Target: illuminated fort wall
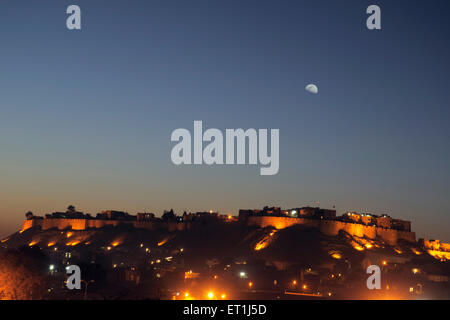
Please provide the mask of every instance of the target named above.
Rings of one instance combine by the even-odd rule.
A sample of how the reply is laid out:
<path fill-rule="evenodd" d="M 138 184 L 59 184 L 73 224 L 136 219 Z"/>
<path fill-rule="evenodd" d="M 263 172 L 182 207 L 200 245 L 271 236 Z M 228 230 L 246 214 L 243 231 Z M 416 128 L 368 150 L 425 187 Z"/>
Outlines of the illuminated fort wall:
<path fill-rule="evenodd" d="M 295 225 L 304 225 L 310 227 L 317 227 L 321 233 L 328 236 L 336 236 L 342 230 L 353 236 L 362 237 L 366 237 L 370 239 L 375 239 L 378 237 L 385 241 L 391 245 L 396 245 L 399 239 L 402 239 L 411 242 L 416 242 L 415 232 L 403 231 L 375 226 L 369 226 L 357 223 L 347 222 L 332 220 L 323 220 L 303 218 L 277 217 L 269 216 L 247 216 L 247 225 L 252 226 L 267 227 L 271 226 L 277 229 L 283 229 Z"/>
<path fill-rule="evenodd" d="M 450 243 L 441 242 L 440 240 L 432 240 L 420 239 L 419 242 L 426 251 L 431 255 L 437 259 L 450 260 Z"/>
<path fill-rule="evenodd" d="M 189 229 L 190 223 L 169 222 L 159 221 L 138 221 L 91 219 L 75 219 L 53 218 L 47 219 L 37 219 L 25 220 L 22 230 L 22 232 L 33 227 L 39 227 L 43 230 L 46 230 L 55 228 L 61 230 L 69 229 L 76 230 L 97 229 L 109 226 L 116 226 L 128 224 L 138 228 L 153 230 L 164 229 L 170 231 L 180 231 Z"/>

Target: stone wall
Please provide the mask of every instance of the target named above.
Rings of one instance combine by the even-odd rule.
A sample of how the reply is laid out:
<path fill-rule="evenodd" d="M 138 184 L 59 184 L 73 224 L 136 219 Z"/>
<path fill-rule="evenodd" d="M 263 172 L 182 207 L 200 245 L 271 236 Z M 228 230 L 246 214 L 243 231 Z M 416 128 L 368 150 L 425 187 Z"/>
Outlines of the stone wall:
<path fill-rule="evenodd" d="M 400 238 L 409 242 L 416 242 L 415 232 L 402 231 L 374 226 L 370 226 L 358 223 L 347 222 L 334 220 L 323 220 L 303 218 L 276 217 L 274 216 L 248 216 L 245 223 L 250 226 L 258 226 L 262 228 L 271 226 L 277 229 L 283 229 L 295 225 L 303 225 L 313 227 L 317 227 L 322 234 L 329 236 L 336 236 L 342 230 L 353 236 L 364 237 L 371 239 L 375 239 L 378 237 L 391 245 L 396 245 Z"/>
<path fill-rule="evenodd" d="M 41 227 L 42 230 L 46 230 L 55 228 L 59 230 L 71 229 L 74 230 L 99 229 L 108 226 L 131 225 L 135 227 L 150 230 L 164 229 L 170 231 L 182 231 L 190 228 L 190 223 L 186 223 L 157 221 L 158 220 L 152 221 L 106 220 L 98 219 L 75 219 L 53 218 L 49 218 L 47 219 L 37 219 L 25 220 L 24 224 L 21 231 L 22 232 L 30 228 L 37 226 Z"/>

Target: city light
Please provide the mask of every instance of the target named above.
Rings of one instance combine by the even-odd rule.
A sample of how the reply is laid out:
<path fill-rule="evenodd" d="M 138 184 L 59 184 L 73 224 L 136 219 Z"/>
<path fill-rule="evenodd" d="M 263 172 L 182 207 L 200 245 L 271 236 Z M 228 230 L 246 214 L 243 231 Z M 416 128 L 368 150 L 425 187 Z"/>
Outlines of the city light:
<path fill-rule="evenodd" d="M 168 238 L 166 238 L 157 243 L 157 246 L 163 246 L 168 240 Z"/>

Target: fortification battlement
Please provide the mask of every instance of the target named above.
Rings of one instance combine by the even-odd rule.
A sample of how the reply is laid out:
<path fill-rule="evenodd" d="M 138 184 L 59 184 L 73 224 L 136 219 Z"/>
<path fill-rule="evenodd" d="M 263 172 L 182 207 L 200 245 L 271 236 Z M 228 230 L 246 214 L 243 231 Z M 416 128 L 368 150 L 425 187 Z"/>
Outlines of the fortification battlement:
<path fill-rule="evenodd" d="M 297 218 L 270 216 L 250 215 L 241 220 L 249 226 L 257 226 L 262 228 L 269 227 L 273 227 L 277 229 L 283 229 L 295 225 L 302 225 L 316 228 L 323 234 L 329 236 L 337 236 L 341 230 L 342 230 L 353 236 L 370 238 L 374 240 L 378 238 L 393 246 L 397 244 L 400 239 L 413 243 L 416 242 L 416 237 L 414 232 L 395 229 L 372 225 L 365 225 L 361 223 L 328 219 L 304 218 Z"/>
<path fill-rule="evenodd" d="M 149 221 L 127 220 L 122 220 L 90 219 L 78 219 L 56 218 L 51 218 L 47 219 L 30 219 L 25 221 L 20 232 L 24 232 L 24 231 L 34 227 L 39 227 L 43 230 L 55 229 L 62 230 L 69 229 L 78 231 L 90 229 L 99 229 L 108 226 L 112 226 L 116 227 L 122 225 L 130 225 L 136 228 L 140 228 L 150 230 L 164 229 L 170 231 L 182 231 L 190 228 L 190 222 L 168 222 L 160 220 Z"/>

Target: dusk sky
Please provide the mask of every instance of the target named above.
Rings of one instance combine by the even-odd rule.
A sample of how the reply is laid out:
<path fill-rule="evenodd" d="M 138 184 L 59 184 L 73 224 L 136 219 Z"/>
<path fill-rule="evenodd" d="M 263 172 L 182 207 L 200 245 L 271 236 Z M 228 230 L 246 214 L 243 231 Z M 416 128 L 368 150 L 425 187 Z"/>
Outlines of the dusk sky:
<path fill-rule="evenodd" d="M 63 210 L 71 203 L 82 211 L 94 214 L 105 209 L 125 210 L 131 213 L 149 211 L 158 214 L 172 207 L 176 212 L 206 210 L 237 214 L 239 209 L 276 205 L 286 208 L 313 205 L 329 208 L 335 205 L 338 213 L 358 211 L 389 215 L 410 221 L 418 237 L 450 241 L 450 34 L 450 1 L 352 1 L 275 1 L 247 0 L 131 1 L 75 0 L 2 1 L 0 7 L 0 236 L 5 236 L 20 229 L 28 209 L 38 215 Z M 175 166 L 170 159 L 172 131 L 180 127 L 193 131 L 193 120 L 203 120 L 203 128 L 255 128 L 280 129 L 280 170 L 276 176 L 261 176 L 257 165 L 195 166 Z M 66 29 L 66 7 L 72 4 L 80 5 L 82 13 L 82 31 Z M 380 5 L 382 12 L 382 30 L 367 30 L 365 9 L 372 4 Z M 303 88 L 311 82 L 320 88 L 316 96 Z"/>

